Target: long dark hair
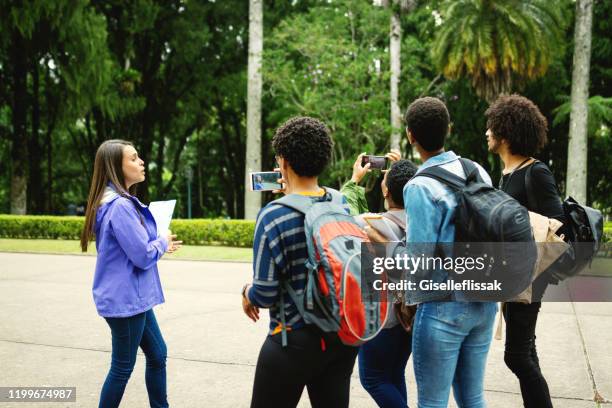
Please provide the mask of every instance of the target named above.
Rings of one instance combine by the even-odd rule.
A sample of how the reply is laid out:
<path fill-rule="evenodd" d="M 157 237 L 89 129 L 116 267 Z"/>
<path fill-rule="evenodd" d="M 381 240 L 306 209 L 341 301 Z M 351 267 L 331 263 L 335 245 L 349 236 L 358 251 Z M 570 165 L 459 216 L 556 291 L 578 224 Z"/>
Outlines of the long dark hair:
<path fill-rule="evenodd" d="M 81 234 L 81 248 L 83 252 L 87 251 L 88 245 L 94 235 L 93 231 L 98 207 L 109 181 L 113 186 L 119 195 L 135 194 L 135 185 L 128 190 L 126 187 L 124 175 L 122 169 L 123 155 L 123 151 L 126 146 L 134 146 L 131 142 L 115 139 L 103 142 L 98 149 L 95 158 L 93 173 L 86 209 L 84 227 Z"/>

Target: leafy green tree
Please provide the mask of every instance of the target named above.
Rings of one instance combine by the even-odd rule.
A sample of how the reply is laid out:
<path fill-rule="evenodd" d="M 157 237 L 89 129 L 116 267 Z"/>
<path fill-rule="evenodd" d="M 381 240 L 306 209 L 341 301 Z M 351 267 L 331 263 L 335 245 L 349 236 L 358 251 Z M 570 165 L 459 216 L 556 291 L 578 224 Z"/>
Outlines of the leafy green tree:
<path fill-rule="evenodd" d="M 192 199 L 194 217 L 244 217 L 244 188 L 247 118 L 248 2 L 241 0 L 208 1 L 110 0 L 29 2 L 21 4 L 0 0 L 0 157 L 0 212 L 11 211 L 11 181 L 15 166 L 22 166 L 21 192 L 27 191 L 27 212 L 65 213 L 70 204 L 82 204 L 86 197 L 94 153 L 102 140 L 117 137 L 133 140 L 149 164 L 148 183 L 140 194 L 143 199 L 177 198 L 177 216 L 186 216 L 187 167 L 193 170 Z M 332 166 L 322 179 L 325 184 L 337 187 L 349 177 L 354 156 L 363 151 L 380 154 L 389 149 L 390 73 L 390 9 L 374 7 L 372 0 L 264 0 L 264 78 L 262 108 L 262 169 L 271 169 L 274 163 L 270 142 L 274 129 L 291 115 L 306 114 L 321 118 L 330 125 L 336 143 Z M 495 180 L 499 175 L 499 160 L 487 152 L 484 133 L 486 101 L 476 93 L 469 71 L 457 79 L 447 77 L 434 62 L 431 50 L 448 19 L 449 0 L 429 0 L 398 16 L 401 27 L 401 73 L 398 77 L 398 105 L 405 107 L 416 98 L 427 95 L 439 97 L 447 103 L 453 124 L 447 147 L 484 165 Z M 587 201 L 610 214 L 612 206 L 608 173 L 612 172 L 609 108 L 612 48 L 609 33 L 612 2 L 595 0 L 589 92 Z M 561 26 L 562 44 L 551 44 L 539 31 L 532 34 L 542 42 L 538 47 L 553 49 L 545 75 L 527 79 L 521 92 L 534 101 L 549 121 L 549 145 L 537 156 L 551 167 L 561 188 L 565 192 L 572 62 L 573 24 Z M 377 173 L 373 172 L 366 182 L 371 209 L 380 205 Z M 512 9 L 512 36 L 522 49 L 526 33 L 513 27 L 526 22 L 514 17 L 530 0 Z M 501 41 L 495 27 L 511 16 L 489 14 L 492 41 Z M 565 0 L 556 3 L 558 14 L 573 18 L 575 3 Z M 491 0 L 469 3 L 502 11 L 511 1 Z M 413 158 L 402 132 L 399 142 L 409 158 Z M 519 90 L 518 74 L 513 71 L 512 90 Z M 396 13 L 404 0 L 388 0 Z M 24 49 L 15 48 L 15 35 L 20 34 Z M 11 159 L 14 148 L 20 151 L 21 162 Z M 479 33 L 478 19 L 468 29 Z"/>
<path fill-rule="evenodd" d="M 49 184 L 52 152 L 51 135 L 59 122 L 76 119 L 81 112 L 93 103 L 108 81 L 106 37 L 103 18 L 95 13 L 86 0 L 72 1 L 34 1 L 23 3 L 0 1 L 0 49 L 3 105 L 8 107 L 6 113 L 10 118 L 10 131 L 3 130 L 3 134 L 8 133 L 11 142 L 10 155 L 10 205 L 12 214 L 26 214 L 29 200 L 32 211 L 41 213 L 45 207 L 49 208 L 51 188 L 47 186 L 47 199 L 43 195 L 42 176 L 43 142 L 47 153 L 47 183 Z"/>
<path fill-rule="evenodd" d="M 269 152 L 269 141 L 276 126 L 293 115 L 310 115 L 322 120 L 330 127 L 335 143 L 331 166 L 321 179 L 327 185 L 338 187 L 349 178 L 353 162 L 358 153 L 383 154 L 390 148 L 389 137 L 392 129 L 389 122 L 390 100 L 389 24 L 390 10 L 373 6 L 369 0 L 341 0 L 331 4 L 317 3 L 304 12 L 285 19 L 266 38 L 264 54 L 264 107 L 268 107 L 266 136 L 268 143 L 264 144 L 264 165 L 272 166 L 272 156 Z M 423 7 L 403 16 L 402 54 L 398 101 L 404 106 L 424 92 L 434 91 L 435 85 L 428 86 L 436 75 L 429 62 L 428 41 L 418 37 L 424 25 L 434 24 L 431 12 Z M 376 209 L 380 204 L 378 172 L 373 172 L 366 182 L 367 195 L 372 209 Z M 406 145 L 404 136 L 399 141 Z"/>
<path fill-rule="evenodd" d="M 434 61 L 446 77 L 453 79 L 464 77 L 469 78 L 478 95 L 491 102 L 500 94 L 516 90 L 530 80 L 540 77 L 545 74 L 558 49 L 564 33 L 565 20 L 561 13 L 563 9 L 558 3 L 545 0 L 510 1 L 506 0 L 446 0 L 441 11 L 441 23 L 434 41 L 432 51 Z"/>
<path fill-rule="evenodd" d="M 267 100 L 272 108 L 268 119 L 270 123 L 278 124 L 295 115 L 309 115 L 322 119 L 331 129 L 335 142 L 333 153 L 333 162 L 326 181 L 337 185 L 349 176 L 350 165 L 358 152 L 367 151 L 371 154 L 379 154 L 388 149 L 388 137 L 390 130 L 388 119 L 389 105 L 388 80 L 389 62 L 387 49 L 388 29 L 388 14 L 382 9 L 371 6 L 368 2 L 347 0 L 314 7 L 307 13 L 284 20 L 267 39 L 264 54 L 264 78 Z"/>
<path fill-rule="evenodd" d="M 142 0 L 116 1 L 94 1 L 93 5 L 100 14 L 104 15 L 107 23 L 108 43 L 112 58 L 114 82 L 99 105 L 87 112 L 84 119 L 92 124 L 78 133 L 76 140 L 94 140 L 93 147 L 106 138 L 126 138 L 135 143 L 151 175 L 139 188 L 139 197 L 148 202 L 153 191 L 153 197 L 162 198 L 169 194 L 180 170 L 180 158 L 189 137 L 203 126 L 207 103 L 205 99 L 212 79 L 206 65 L 215 57 L 206 52 L 210 37 L 210 29 L 206 23 L 207 11 L 212 6 L 209 2 L 199 1 L 194 2 Z M 164 172 L 168 164 L 170 177 L 164 181 Z"/>

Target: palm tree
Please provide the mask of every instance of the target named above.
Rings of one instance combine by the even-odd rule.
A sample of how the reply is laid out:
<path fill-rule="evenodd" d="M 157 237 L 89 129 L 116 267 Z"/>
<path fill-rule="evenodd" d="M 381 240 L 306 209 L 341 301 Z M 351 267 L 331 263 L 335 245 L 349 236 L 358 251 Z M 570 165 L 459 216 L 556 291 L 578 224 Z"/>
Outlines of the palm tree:
<path fill-rule="evenodd" d="M 245 186 L 249 186 L 249 171 L 261 171 L 261 124 L 262 66 L 263 32 L 263 13 L 262 0 L 249 0 L 249 31 L 248 64 L 247 107 L 247 139 L 245 169 Z M 245 188 L 245 219 L 255 219 L 261 206 L 261 194 L 250 192 Z"/>
<path fill-rule="evenodd" d="M 592 29 L 593 0 L 577 0 L 576 5 L 576 17 L 574 37 L 574 49 L 571 100 L 570 127 L 568 149 L 568 161 L 566 185 L 566 193 L 580 202 L 586 202 L 587 194 L 587 133 L 589 77 Z"/>
<path fill-rule="evenodd" d="M 547 0 L 447 0 L 443 3 L 442 16 L 442 23 L 438 29 L 432 49 L 433 59 L 446 77 L 453 79 L 464 77 L 470 78 L 472 85 L 479 96 L 490 102 L 496 99 L 499 94 L 511 92 L 528 81 L 544 75 L 562 40 L 564 21 L 558 2 Z"/>

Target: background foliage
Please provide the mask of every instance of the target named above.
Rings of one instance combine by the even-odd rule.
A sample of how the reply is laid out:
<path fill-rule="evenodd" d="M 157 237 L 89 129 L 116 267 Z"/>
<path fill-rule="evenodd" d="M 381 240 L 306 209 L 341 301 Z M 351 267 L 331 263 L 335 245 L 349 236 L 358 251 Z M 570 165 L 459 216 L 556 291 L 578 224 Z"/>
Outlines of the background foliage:
<path fill-rule="evenodd" d="M 192 200 L 194 217 L 222 217 L 239 218 L 243 216 L 248 12 L 247 0 L 208 1 L 114 0 L 40 0 L 21 3 L 0 0 L 0 212 L 10 212 L 10 175 L 18 162 L 28 175 L 28 214 L 67 214 L 72 206 L 85 204 L 94 153 L 100 142 L 111 137 L 133 140 L 148 166 L 148 178 L 138 194 L 145 200 L 178 198 L 178 214 L 186 216 L 186 168 L 193 170 Z M 333 162 L 322 181 L 335 188 L 349 178 L 353 158 L 362 151 L 382 155 L 389 147 L 389 9 L 377 7 L 367 0 L 264 0 L 264 45 L 263 156 L 264 170 L 274 166 L 270 143 L 275 128 L 290 116 L 304 114 L 321 118 L 331 127 L 335 143 Z M 488 104 L 479 96 L 468 79 L 446 79 L 432 57 L 436 35 L 452 17 L 446 1 L 418 1 L 415 9 L 402 14 L 402 74 L 400 80 L 400 102 L 402 111 L 416 96 L 435 95 L 446 101 L 454 124 L 448 144 L 459 154 L 482 162 L 496 180 L 499 176 L 499 160 L 486 152 L 484 112 Z M 610 186 L 612 141 L 610 136 L 612 75 L 611 0 L 594 1 L 593 49 L 591 69 L 588 182 L 589 201 L 609 213 L 612 206 Z M 542 78 L 521 80 L 520 91 L 536 102 L 549 121 L 549 145 L 538 157 L 550 165 L 563 192 L 567 154 L 574 3 L 569 0 L 557 1 L 563 21 L 559 40 L 546 44 L 548 69 Z M 379 204 L 376 173 L 366 181 L 371 206 Z M 240 232 L 231 241 L 243 242 Z M 404 143 L 404 155 L 411 155 Z"/>

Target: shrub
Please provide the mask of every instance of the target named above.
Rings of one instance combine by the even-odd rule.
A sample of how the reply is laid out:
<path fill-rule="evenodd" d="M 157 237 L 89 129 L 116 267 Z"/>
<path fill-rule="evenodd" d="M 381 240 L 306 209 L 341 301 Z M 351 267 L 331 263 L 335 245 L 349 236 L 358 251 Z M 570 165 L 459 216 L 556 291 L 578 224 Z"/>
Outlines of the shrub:
<path fill-rule="evenodd" d="M 192 245 L 223 245 L 245 247 L 252 247 L 255 223 L 250 220 L 233 220 L 211 219 L 194 219 L 190 220 L 182 219 L 172 220 L 171 229 L 185 244 Z"/>
<path fill-rule="evenodd" d="M 73 216 L 26 216 L 0 215 L 0 237 L 5 238 L 46 239 L 68 239 L 72 240 L 80 238 L 84 218 Z"/>
<path fill-rule="evenodd" d="M 251 247 L 253 242 L 254 226 L 254 221 L 246 220 L 200 219 L 178 219 L 171 222 L 171 230 L 187 245 L 222 245 L 242 247 Z M 0 215 L 0 238 L 45 239 L 65 239 L 70 240 L 79 239 L 83 225 L 84 217 L 72 216 L 32 216 Z"/>
<path fill-rule="evenodd" d="M 171 230 L 187 245 L 221 245 L 241 247 L 252 247 L 255 223 L 251 220 L 199 219 L 178 219 L 171 222 Z M 71 240 L 80 239 L 81 231 L 85 217 L 71 216 L 32 216 L 0 215 L 0 238 L 45 239 L 64 239 Z M 604 233 L 603 242 L 612 242 L 612 222 L 607 222 L 604 227 Z"/>

